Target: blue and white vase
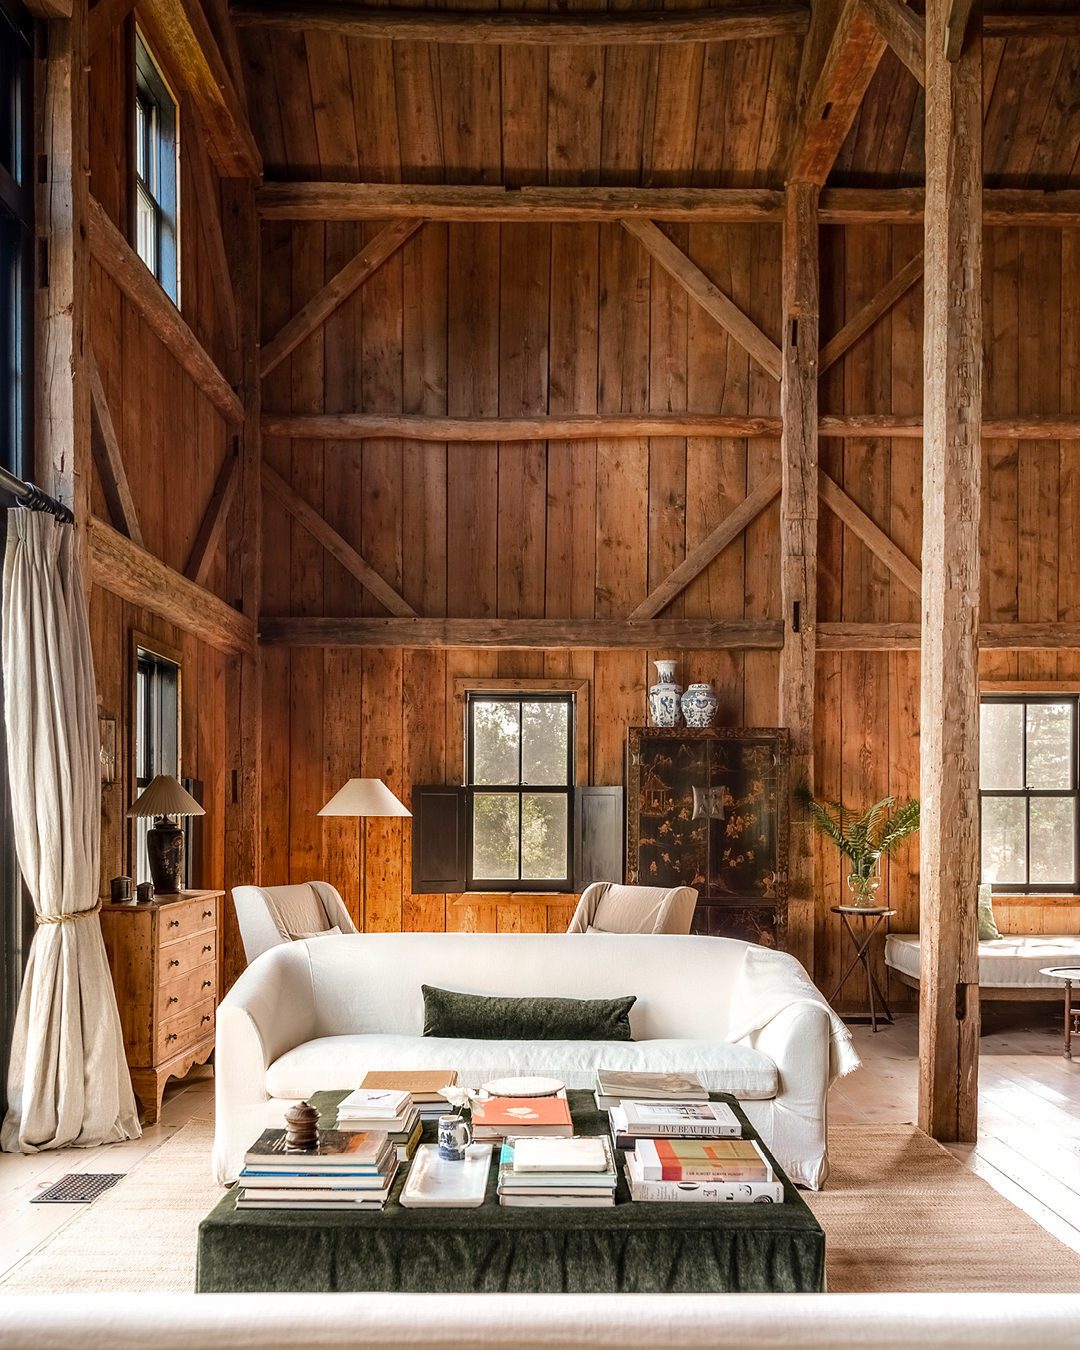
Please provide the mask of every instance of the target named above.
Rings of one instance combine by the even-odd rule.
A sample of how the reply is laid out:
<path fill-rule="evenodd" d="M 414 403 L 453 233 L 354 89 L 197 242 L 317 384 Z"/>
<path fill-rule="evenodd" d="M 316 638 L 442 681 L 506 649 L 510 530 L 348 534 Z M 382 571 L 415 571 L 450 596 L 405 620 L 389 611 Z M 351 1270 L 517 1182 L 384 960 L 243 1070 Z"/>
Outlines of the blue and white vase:
<path fill-rule="evenodd" d="M 709 683 L 695 683 L 690 685 L 681 697 L 681 709 L 687 727 L 696 728 L 706 728 L 712 725 L 718 709 L 718 698 Z"/>
<path fill-rule="evenodd" d="M 650 687 L 648 697 L 649 712 L 652 724 L 657 727 L 677 727 L 680 723 L 680 695 L 682 691 L 675 679 L 676 662 L 672 660 L 656 660 L 654 663 L 657 675 L 657 682 Z"/>

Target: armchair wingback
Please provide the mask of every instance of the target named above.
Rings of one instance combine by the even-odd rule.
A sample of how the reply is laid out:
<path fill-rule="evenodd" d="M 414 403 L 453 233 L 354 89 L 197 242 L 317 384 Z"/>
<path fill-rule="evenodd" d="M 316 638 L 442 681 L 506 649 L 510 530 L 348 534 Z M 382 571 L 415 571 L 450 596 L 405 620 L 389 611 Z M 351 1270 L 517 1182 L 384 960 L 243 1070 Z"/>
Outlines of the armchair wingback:
<path fill-rule="evenodd" d="M 357 931 L 339 894 L 333 886 L 318 881 L 277 887 L 241 886 L 233 888 L 232 895 L 248 965 L 270 948 L 321 933 L 336 931 L 353 935 Z"/>
<path fill-rule="evenodd" d="M 628 934 L 689 934 L 698 894 L 695 889 L 688 887 L 664 888 L 637 886 L 602 882 L 591 884 L 583 893 L 567 930 L 571 933 L 593 932 Z"/>

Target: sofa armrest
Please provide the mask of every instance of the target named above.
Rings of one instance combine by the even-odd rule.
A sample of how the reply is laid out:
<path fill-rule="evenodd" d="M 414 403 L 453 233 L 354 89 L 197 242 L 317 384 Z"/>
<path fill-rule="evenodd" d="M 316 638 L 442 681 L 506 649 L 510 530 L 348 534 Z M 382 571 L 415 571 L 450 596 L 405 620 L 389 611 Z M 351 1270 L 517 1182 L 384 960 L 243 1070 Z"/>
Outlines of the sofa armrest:
<path fill-rule="evenodd" d="M 310 966 L 305 943 L 289 943 L 266 952 L 247 969 L 220 1004 L 217 1015 L 215 1058 L 215 1121 L 214 1174 L 223 1185 L 235 1179 L 242 1164 L 243 1154 L 265 1126 L 267 1096 L 266 1072 L 271 1063 L 288 1050 L 315 1037 L 317 1020 Z"/>

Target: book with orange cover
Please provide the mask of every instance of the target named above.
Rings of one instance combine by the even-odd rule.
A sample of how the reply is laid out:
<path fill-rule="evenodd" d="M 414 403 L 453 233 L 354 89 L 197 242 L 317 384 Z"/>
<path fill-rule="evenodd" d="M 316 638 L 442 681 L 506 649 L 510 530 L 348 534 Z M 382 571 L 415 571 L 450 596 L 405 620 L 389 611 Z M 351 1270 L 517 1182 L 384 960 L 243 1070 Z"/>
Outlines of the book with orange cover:
<path fill-rule="evenodd" d="M 567 1099 L 558 1097 L 530 1098 L 497 1097 L 478 1102 L 473 1109 L 474 1137 L 478 1139 L 509 1138 L 520 1136 L 570 1136 L 574 1132 Z"/>
<path fill-rule="evenodd" d="M 659 1138 L 638 1140 L 636 1152 L 644 1181 L 770 1181 L 774 1179 L 772 1168 L 753 1140 L 699 1139 L 692 1140 Z"/>

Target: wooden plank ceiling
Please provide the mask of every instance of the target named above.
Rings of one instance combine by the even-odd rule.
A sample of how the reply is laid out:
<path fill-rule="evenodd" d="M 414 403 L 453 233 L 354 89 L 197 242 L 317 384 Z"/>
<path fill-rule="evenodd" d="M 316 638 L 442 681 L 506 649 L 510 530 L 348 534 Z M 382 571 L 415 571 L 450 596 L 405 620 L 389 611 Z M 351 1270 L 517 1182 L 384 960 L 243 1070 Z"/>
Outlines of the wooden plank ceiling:
<path fill-rule="evenodd" d="M 248 66 L 249 99 L 267 178 L 501 184 L 781 187 L 796 114 L 803 38 L 599 47 L 402 42 L 346 38 L 329 31 L 244 27 L 239 35 Z M 1080 183 L 1080 37 L 1016 35 L 985 38 L 985 166 L 987 186 L 1066 186 Z M 923 182 L 923 90 L 891 49 L 883 57 L 829 181 L 834 185 L 899 186 Z M 605 0 L 533 1 L 515 10 L 639 10 L 652 5 L 605 4 Z M 490 0 L 452 0 L 440 9 L 498 9 Z M 994 14 L 1032 10 L 1027 0 L 995 0 Z M 1071 13 L 1073 0 L 1041 0 L 1039 13 Z M 705 7 L 709 0 L 679 0 L 679 11 Z M 395 8 L 431 8 L 426 0 L 407 0 Z"/>

